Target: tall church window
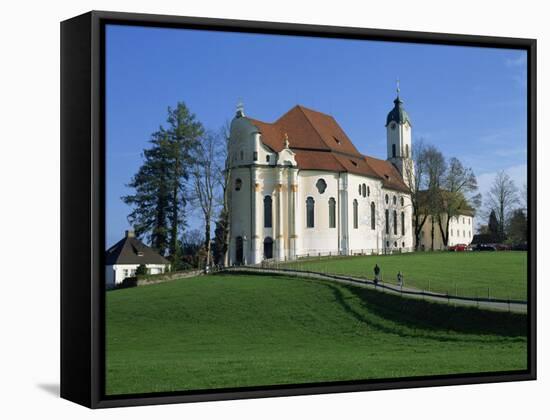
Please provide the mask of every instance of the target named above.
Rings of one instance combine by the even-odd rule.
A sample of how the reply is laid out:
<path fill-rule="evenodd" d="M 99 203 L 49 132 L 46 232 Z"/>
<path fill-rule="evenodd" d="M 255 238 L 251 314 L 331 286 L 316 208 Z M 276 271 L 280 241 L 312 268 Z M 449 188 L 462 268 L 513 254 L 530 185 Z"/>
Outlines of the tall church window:
<path fill-rule="evenodd" d="M 397 215 L 397 211 L 394 210 L 393 213 L 393 229 L 394 235 L 397 235 L 398 231 L 398 227 L 397 220 L 398 222 Z"/>
<path fill-rule="evenodd" d="M 389 211 L 387 208 L 385 211 L 385 233 L 388 234 L 389 234 Z"/>
<path fill-rule="evenodd" d="M 404 236 L 405 234 L 405 213 L 403 212 L 401 212 L 401 235 Z"/>
<path fill-rule="evenodd" d="M 256 161 L 258 160 L 258 152 L 254 151 L 256 152 L 253 152 L 253 160 Z"/>
<path fill-rule="evenodd" d="M 392 144 L 392 157 L 395 158 L 396 156 L 396 145 L 394 144 Z"/>
<path fill-rule="evenodd" d="M 264 197 L 264 227 L 267 228 L 272 228 L 272 200 L 271 196 L 268 195 Z"/>
<path fill-rule="evenodd" d="M 306 224 L 307 228 L 313 228 L 314 226 L 314 208 L 315 202 L 313 198 L 309 196 L 306 200 Z"/>
<path fill-rule="evenodd" d="M 400 201 L 401 206 L 404 206 L 404 197 L 402 197 L 401 196 Z"/>
<path fill-rule="evenodd" d="M 235 189 L 236 191 L 240 191 L 240 190 L 242 186 L 242 181 L 239 177 L 237 180 L 236 178 L 235 185 Z"/>
<path fill-rule="evenodd" d="M 336 212 L 335 203 L 336 205 L 335 199 L 331 197 L 329 200 L 329 228 L 335 228 L 336 226 Z"/>
<path fill-rule="evenodd" d="M 367 196 L 370 196 L 370 188 L 371 187 L 367 186 Z"/>
<path fill-rule="evenodd" d="M 387 205 L 389 201 L 389 197 L 387 193 L 385 196 L 385 202 Z"/>
<path fill-rule="evenodd" d="M 375 203 L 373 202 L 371 202 L 371 229 L 374 230 L 375 230 L 376 226 L 376 221 L 375 212 L 376 214 Z"/>
<path fill-rule="evenodd" d="M 360 184 L 358 187 L 358 191 L 359 195 L 361 195 L 362 187 Z"/>
<path fill-rule="evenodd" d="M 362 184 L 362 196 L 365 197 L 366 197 L 366 184 Z"/>
<path fill-rule="evenodd" d="M 358 202 L 359 201 L 355 200 L 353 202 L 353 228 L 356 229 L 358 228 Z"/>
<path fill-rule="evenodd" d="M 397 203 L 397 199 L 395 195 L 394 194 L 392 201 L 393 201 L 393 205 L 396 205 Z"/>

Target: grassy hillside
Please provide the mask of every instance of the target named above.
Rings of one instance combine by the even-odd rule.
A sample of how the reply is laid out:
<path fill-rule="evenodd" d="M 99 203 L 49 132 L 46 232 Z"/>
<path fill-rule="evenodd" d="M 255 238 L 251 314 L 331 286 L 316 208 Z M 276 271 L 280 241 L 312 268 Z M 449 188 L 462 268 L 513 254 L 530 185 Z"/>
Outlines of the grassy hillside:
<path fill-rule="evenodd" d="M 527 252 L 443 252 L 429 253 L 425 252 L 382 256 L 365 256 L 324 258 L 290 263 L 285 266 L 307 270 L 327 272 L 337 274 L 347 274 L 355 276 L 373 278 L 373 268 L 376 263 L 381 267 L 383 280 L 392 283 L 396 283 L 397 271 L 403 271 L 405 279 L 405 285 L 421 289 L 466 296 L 489 296 L 507 299 L 526 299 L 527 283 Z"/>
<path fill-rule="evenodd" d="M 405 299 L 364 289 L 318 281 L 278 276 L 230 275 L 212 275 L 151 286 L 107 292 L 107 394 L 116 394 L 313 382 L 526 369 L 526 320 L 524 316 L 504 313 L 481 313 L 475 309 L 458 308 Z"/>

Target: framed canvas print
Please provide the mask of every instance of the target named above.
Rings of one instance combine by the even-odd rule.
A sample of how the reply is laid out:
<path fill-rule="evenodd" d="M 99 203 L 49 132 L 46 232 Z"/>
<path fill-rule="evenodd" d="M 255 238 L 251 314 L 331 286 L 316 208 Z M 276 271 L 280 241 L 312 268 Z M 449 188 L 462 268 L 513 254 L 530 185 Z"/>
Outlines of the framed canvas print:
<path fill-rule="evenodd" d="M 61 257 L 61 396 L 91 408 L 524 380 L 536 379 L 535 239 L 536 40 L 103 12 L 91 12 L 61 23 Z"/>

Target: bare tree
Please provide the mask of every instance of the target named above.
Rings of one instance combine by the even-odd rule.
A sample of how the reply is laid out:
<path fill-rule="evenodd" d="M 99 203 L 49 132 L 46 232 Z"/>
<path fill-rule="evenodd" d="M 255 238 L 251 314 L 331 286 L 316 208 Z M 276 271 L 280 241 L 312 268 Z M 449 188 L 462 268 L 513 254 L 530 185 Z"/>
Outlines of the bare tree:
<path fill-rule="evenodd" d="M 516 206 L 519 202 L 518 191 L 513 181 L 507 173 L 503 171 L 499 171 L 495 177 L 487 198 L 487 206 L 490 210 L 494 210 L 499 224 L 499 235 L 501 240 L 505 238 L 505 228 L 507 219 Z"/>
<path fill-rule="evenodd" d="M 444 246 L 447 246 L 449 235 L 449 227 L 451 219 L 459 215 L 462 211 L 471 209 L 474 206 L 479 205 L 481 198 L 480 194 L 474 195 L 478 188 L 477 180 L 473 171 L 471 168 L 465 168 L 457 158 L 451 158 L 446 172 L 443 177 L 442 188 L 440 192 L 440 210 L 437 216 L 439 227 Z"/>
<path fill-rule="evenodd" d="M 441 211 L 441 186 L 443 177 L 446 171 L 447 163 L 442 153 L 434 146 L 431 145 L 426 148 L 424 158 L 426 167 L 427 179 L 427 188 L 425 193 L 424 210 L 430 217 L 431 223 L 431 243 L 430 250 L 434 250 L 436 220 L 437 220 Z"/>
<path fill-rule="evenodd" d="M 198 146 L 192 171 L 192 180 L 193 190 L 191 198 L 191 202 L 197 205 L 204 223 L 204 247 L 206 255 L 206 265 L 211 265 L 211 226 L 218 206 L 220 201 L 219 198 L 220 192 L 219 185 L 220 161 L 219 157 L 222 149 L 225 145 L 220 143 L 216 135 L 210 132 L 206 132 L 202 137 Z"/>
<path fill-rule="evenodd" d="M 409 191 L 413 213 L 414 241 L 415 250 L 418 250 L 420 239 L 420 235 L 423 227 L 428 217 L 427 212 L 423 210 L 424 205 L 423 200 L 423 190 L 426 186 L 426 178 L 427 174 L 426 161 L 426 147 L 422 139 L 414 144 L 412 151 L 412 158 L 406 161 L 404 169 L 404 175 Z"/>
<path fill-rule="evenodd" d="M 524 183 L 521 190 L 521 201 L 522 209 L 523 209 L 525 213 L 527 213 L 528 207 L 528 190 L 527 185 L 528 184 Z"/>
<path fill-rule="evenodd" d="M 412 152 L 412 160 L 409 160 L 404 169 L 404 176 L 409 189 L 413 211 L 413 220 L 415 240 L 415 249 L 418 250 L 420 241 L 420 236 L 424 226 L 427 222 L 431 223 L 431 248 L 433 251 L 436 222 L 440 208 L 440 190 L 443 176 L 446 170 L 446 162 L 444 157 L 440 151 L 433 145 L 427 145 L 421 140 L 415 143 Z"/>
<path fill-rule="evenodd" d="M 223 150 L 220 151 L 220 161 L 224 163 L 218 167 L 218 179 L 221 189 L 221 207 L 217 224 L 217 237 L 224 266 L 229 265 L 229 257 L 228 253 L 229 247 L 231 224 L 230 226 L 231 200 L 231 190 L 230 186 L 231 174 L 231 168 L 229 152 L 230 130 L 230 123 L 226 122 L 221 128 L 219 132 L 220 141 L 223 145 Z"/>

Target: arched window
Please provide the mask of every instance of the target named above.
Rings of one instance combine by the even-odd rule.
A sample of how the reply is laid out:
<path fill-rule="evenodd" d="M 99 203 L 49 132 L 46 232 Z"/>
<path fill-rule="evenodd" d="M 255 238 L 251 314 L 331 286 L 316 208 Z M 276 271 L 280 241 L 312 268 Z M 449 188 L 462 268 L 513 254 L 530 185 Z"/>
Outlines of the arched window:
<path fill-rule="evenodd" d="M 366 184 L 362 184 L 362 196 L 365 197 L 366 197 Z"/>
<path fill-rule="evenodd" d="M 236 178 L 235 185 L 235 189 L 236 191 L 240 191 L 240 190 L 242 186 L 242 181 L 239 177 L 237 180 Z"/>
<path fill-rule="evenodd" d="M 385 233 L 388 234 L 389 234 L 389 210 L 387 209 L 385 209 Z"/>
<path fill-rule="evenodd" d="M 402 197 L 401 196 L 400 201 L 401 206 L 404 206 L 404 197 Z"/>
<path fill-rule="evenodd" d="M 240 160 L 244 160 L 244 153 L 241 149 L 240 154 Z"/>
<path fill-rule="evenodd" d="M 306 200 L 306 224 L 307 228 L 313 228 L 314 226 L 314 210 L 315 202 L 313 198 L 309 196 Z"/>
<path fill-rule="evenodd" d="M 396 156 L 396 145 L 394 144 L 392 144 L 392 157 L 395 158 Z"/>
<path fill-rule="evenodd" d="M 362 192 L 362 188 L 361 183 L 358 187 L 358 192 L 360 196 Z"/>
<path fill-rule="evenodd" d="M 392 199 L 393 203 L 393 205 L 396 205 L 397 203 L 397 197 L 394 195 Z"/>
<path fill-rule="evenodd" d="M 405 213 L 403 212 L 401 212 L 401 235 L 404 236 L 405 234 Z"/>
<path fill-rule="evenodd" d="M 387 193 L 385 196 L 385 203 L 388 204 L 389 202 L 389 197 Z"/>
<path fill-rule="evenodd" d="M 398 223 L 397 215 L 397 211 L 394 210 L 393 213 L 393 231 L 394 235 L 397 235 L 398 231 L 398 226 L 397 221 Z"/>
<path fill-rule="evenodd" d="M 374 230 L 375 230 L 376 226 L 376 220 L 375 213 L 376 215 L 375 203 L 373 202 L 371 202 L 371 229 Z"/>
<path fill-rule="evenodd" d="M 336 226 L 336 214 L 335 203 L 336 205 L 335 199 L 331 197 L 329 200 L 329 228 L 335 228 Z"/>
<path fill-rule="evenodd" d="M 406 158 L 409 158 L 409 147 L 408 143 L 405 147 L 406 153 Z"/>
<path fill-rule="evenodd" d="M 356 229 L 358 228 L 358 202 L 359 201 L 355 200 L 353 202 L 353 228 Z"/>
<path fill-rule="evenodd" d="M 264 241 L 264 258 L 267 259 L 272 259 L 273 257 L 273 239 L 270 237 L 266 237 Z"/>
<path fill-rule="evenodd" d="M 367 196 L 370 196 L 370 188 L 371 187 L 367 186 Z"/>
<path fill-rule="evenodd" d="M 327 184 L 325 180 L 321 178 L 317 181 L 316 186 L 318 190 L 319 193 L 322 194 L 324 193 L 327 187 Z"/>
<path fill-rule="evenodd" d="M 272 228 L 272 199 L 270 195 L 264 197 L 264 227 L 267 228 Z"/>

